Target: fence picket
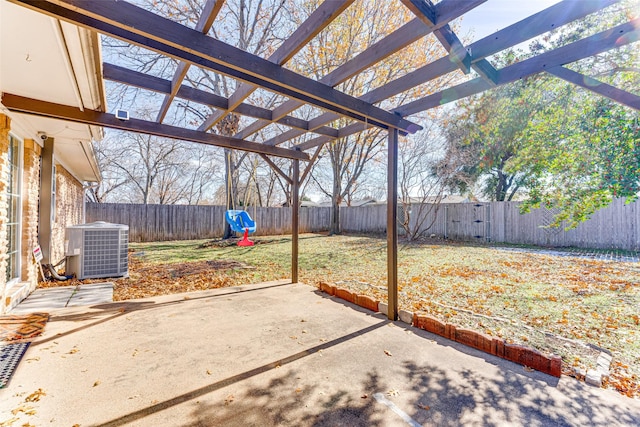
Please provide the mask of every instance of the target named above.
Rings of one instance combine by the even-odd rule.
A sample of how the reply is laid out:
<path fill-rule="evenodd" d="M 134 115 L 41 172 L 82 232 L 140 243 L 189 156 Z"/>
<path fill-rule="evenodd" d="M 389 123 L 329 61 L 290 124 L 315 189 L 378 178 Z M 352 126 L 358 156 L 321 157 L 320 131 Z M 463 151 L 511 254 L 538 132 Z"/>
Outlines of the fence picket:
<path fill-rule="evenodd" d="M 442 204 L 438 210 L 431 210 L 425 224 L 430 224 L 435 219 L 431 228 L 420 230 L 426 233 L 455 240 L 537 245 L 542 246 L 567 246 L 608 249 L 640 250 L 640 200 L 627 205 L 623 199 L 616 199 L 610 206 L 595 213 L 591 219 L 570 230 L 544 228 L 549 223 L 552 213 L 543 209 L 538 209 L 526 214 L 520 214 L 518 202 L 505 202 Z M 114 204 L 86 203 L 86 222 L 103 221 L 129 225 L 130 242 L 220 238 L 224 230 L 224 206 L 164 205 Z M 383 233 L 386 229 L 386 206 L 381 204 L 360 207 L 342 207 L 340 213 L 342 230 L 351 233 Z M 247 210 L 257 223 L 257 235 L 291 234 L 291 208 L 259 207 Z M 331 212 L 329 207 L 301 207 L 300 212 L 300 233 L 328 231 Z M 420 206 L 415 205 L 410 208 L 414 213 L 419 211 Z M 417 224 L 414 217 L 411 224 Z"/>

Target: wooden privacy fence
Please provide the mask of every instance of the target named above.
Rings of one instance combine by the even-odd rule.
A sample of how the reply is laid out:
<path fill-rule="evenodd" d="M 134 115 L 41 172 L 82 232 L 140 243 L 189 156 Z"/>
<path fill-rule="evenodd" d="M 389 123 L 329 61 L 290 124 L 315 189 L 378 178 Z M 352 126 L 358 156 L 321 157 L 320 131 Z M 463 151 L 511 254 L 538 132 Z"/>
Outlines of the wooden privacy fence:
<path fill-rule="evenodd" d="M 129 239 L 133 242 L 138 242 L 218 238 L 222 237 L 224 231 L 225 217 L 225 207 L 221 206 L 120 204 L 119 204 L 86 203 L 86 222 L 103 221 L 129 225 Z M 291 209 L 274 207 L 266 208 L 256 208 L 250 207 L 248 211 L 251 217 L 256 221 L 257 227 L 255 235 L 274 235 L 291 233 Z M 307 233 L 324 231 L 328 228 L 330 213 L 330 208 L 301 208 L 300 213 L 300 233 Z"/>
<path fill-rule="evenodd" d="M 588 248 L 640 250 L 640 201 L 626 205 L 623 199 L 617 199 L 608 207 L 595 213 L 592 218 L 574 229 L 566 231 L 562 228 L 547 228 L 554 216 L 554 210 L 538 209 L 526 214 L 520 214 L 518 202 L 506 202 L 441 204 L 438 209 L 432 209 L 424 224 L 434 223 L 425 233 L 454 240 L 538 245 L 543 246 L 570 246 Z M 86 203 L 86 222 L 101 221 L 130 225 L 130 240 L 134 242 L 218 238 L 223 234 L 225 208 L 221 206 L 106 204 Z M 386 205 L 369 205 L 371 206 L 341 208 L 340 215 L 342 231 L 356 233 L 384 233 L 386 229 Z M 291 234 L 291 208 L 249 208 L 248 211 L 257 224 L 257 235 Z M 302 207 L 300 211 L 300 233 L 328 231 L 330 222 L 330 207 Z M 414 228 L 421 206 L 413 205 L 410 209 Z"/>
<path fill-rule="evenodd" d="M 455 240 L 485 242 L 491 242 L 563 247 L 569 246 L 586 248 L 640 250 L 640 201 L 628 204 L 622 199 L 617 199 L 609 206 L 596 212 L 589 220 L 581 224 L 577 228 L 565 231 L 563 227 L 557 228 L 546 227 L 553 221 L 555 211 L 542 208 L 523 215 L 519 210 L 519 202 L 464 203 L 457 204 L 441 204 L 438 209 L 432 209 L 423 224 L 433 224 L 428 230 L 422 229 L 426 234 Z M 386 228 L 386 205 L 373 205 L 364 207 L 342 208 L 341 213 L 342 231 L 359 233 L 376 232 L 384 232 Z M 411 212 L 411 229 L 416 229 L 417 213 L 421 210 L 417 204 L 409 208 Z M 402 211 L 397 216 L 402 218 Z"/>

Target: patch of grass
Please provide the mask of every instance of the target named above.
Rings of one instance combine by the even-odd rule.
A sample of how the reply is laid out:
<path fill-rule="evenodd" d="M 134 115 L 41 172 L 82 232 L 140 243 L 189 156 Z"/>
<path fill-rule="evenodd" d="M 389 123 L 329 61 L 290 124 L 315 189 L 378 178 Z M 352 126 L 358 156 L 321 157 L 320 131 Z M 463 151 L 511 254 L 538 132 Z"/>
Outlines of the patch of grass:
<path fill-rule="evenodd" d="M 398 258 L 399 308 L 425 312 L 453 323 L 561 355 L 567 367 L 574 365 L 590 367 L 597 352 L 578 343 L 583 342 L 612 351 L 616 359 L 625 366 L 628 379 L 636 375 L 634 390 L 639 391 L 637 377 L 640 373 L 640 269 L 636 263 L 601 261 L 564 256 L 555 256 L 533 251 L 507 251 L 502 248 L 428 241 L 400 244 Z M 187 290 L 211 287 L 229 286 L 290 277 L 291 241 L 289 236 L 253 238 L 258 244 L 252 247 L 221 245 L 206 241 L 187 241 L 132 244 L 132 278 L 118 281 L 116 291 L 120 288 L 124 298 L 176 292 L 183 280 L 189 280 Z M 300 281 L 313 285 L 321 281 L 338 282 L 342 286 L 386 302 L 386 239 L 377 237 L 357 236 L 326 236 L 310 234 L 300 236 Z M 136 276 L 136 269 L 144 265 L 155 265 L 161 270 L 172 264 L 199 261 L 236 261 L 251 268 L 220 269 L 196 276 L 157 280 L 146 292 L 144 283 L 149 277 Z"/>

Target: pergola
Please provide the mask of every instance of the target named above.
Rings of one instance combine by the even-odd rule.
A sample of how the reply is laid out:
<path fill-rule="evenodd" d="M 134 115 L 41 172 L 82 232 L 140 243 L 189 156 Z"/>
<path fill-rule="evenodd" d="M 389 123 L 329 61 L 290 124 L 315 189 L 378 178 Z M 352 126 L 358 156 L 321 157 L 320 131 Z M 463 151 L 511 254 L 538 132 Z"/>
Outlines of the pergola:
<path fill-rule="evenodd" d="M 566 65 L 636 41 L 640 38 L 640 19 L 636 18 L 615 27 L 497 70 L 489 61 L 488 57 L 615 4 L 621 0 L 565 0 L 508 27 L 465 46 L 451 28 L 449 23 L 482 4 L 487 0 L 442 0 L 435 4 L 428 0 L 399 0 L 416 16 L 413 20 L 390 32 L 387 36 L 346 61 L 318 80 L 293 72 L 284 65 L 344 11 L 355 0 L 325 0 L 267 59 L 254 55 L 216 39 L 209 34 L 225 0 L 207 0 L 195 28 L 190 28 L 124 1 L 112 0 L 91 1 L 83 0 L 9 0 L 12 2 L 135 45 L 142 46 L 179 62 L 171 81 L 108 63 L 103 63 L 103 75 L 105 79 L 164 94 L 155 121 L 134 118 L 124 121 L 110 113 L 57 104 L 6 93 L 2 95 L 2 104 L 12 111 L 189 141 L 259 154 L 266 162 L 292 186 L 292 282 L 298 282 L 298 226 L 299 188 L 319 155 L 322 146 L 328 142 L 376 127 L 388 131 L 387 229 L 388 319 L 397 320 L 397 203 L 398 135 L 417 132 L 422 128 L 406 118 L 419 113 L 539 73 L 548 73 L 635 109 L 640 109 L 640 97 L 569 69 Z M 448 54 L 357 98 L 334 88 L 432 32 Z M 412 101 L 388 111 L 376 106 L 380 102 L 437 78 L 460 70 L 466 74 L 473 70 L 478 76 L 463 83 Z M 227 98 L 182 83 L 190 67 L 199 67 L 238 80 L 235 92 Z M 170 107 L 177 97 L 214 108 L 214 112 L 195 129 L 163 123 Z M 255 119 L 231 138 L 208 132 L 230 112 Z M 282 95 L 288 99 L 273 109 L 262 108 L 245 101 L 257 88 Z M 249 141 L 249 137 L 274 122 L 289 129 L 265 142 Z M 301 119 L 290 113 L 307 104 L 324 111 L 310 120 Z M 284 172 L 271 160 L 270 156 L 292 159 L 292 177 Z M 340 128 L 329 125 L 342 116 L 350 119 L 349 124 Z M 293 144 L 291 140 L 306 133 L 314 135 L 303 143 Z M 307 163 L 300 174 L 300 161 Z"/>

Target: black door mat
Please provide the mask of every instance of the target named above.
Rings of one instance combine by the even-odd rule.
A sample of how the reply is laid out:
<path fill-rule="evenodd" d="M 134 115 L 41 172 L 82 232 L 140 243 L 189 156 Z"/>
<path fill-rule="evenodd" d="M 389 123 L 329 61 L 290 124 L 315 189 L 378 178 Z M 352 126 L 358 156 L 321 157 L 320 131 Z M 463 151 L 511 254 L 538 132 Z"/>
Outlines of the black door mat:
<path fill-rule="evenodd" d="M 20 342 L 22 343 L 0 344 L 0 389 L 5 388 L 8 384 L 10 379 L 27 349 L 31 343 L 29 342 Z"/>

